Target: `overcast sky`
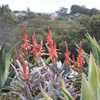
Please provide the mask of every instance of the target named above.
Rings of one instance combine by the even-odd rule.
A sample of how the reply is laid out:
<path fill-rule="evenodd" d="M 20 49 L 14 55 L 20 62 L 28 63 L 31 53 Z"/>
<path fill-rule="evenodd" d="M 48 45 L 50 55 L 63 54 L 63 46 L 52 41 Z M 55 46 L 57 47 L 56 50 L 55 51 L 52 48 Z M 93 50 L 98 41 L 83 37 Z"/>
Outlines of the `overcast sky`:
<path fill-rule="evenodd" d="M 8 4 L 12 10 L 26 10 L 28 6 L 32 11 L 37 12 L 44 12 L 49 13 L 57 11 L 60 7 L 64 7 L 69 8 L 72 6 L 70 5 L 76 4 L 80 5 L 84 5 L 89 8 L 95 8 L 100 9 L 100 0 L 0 0 L 0 5 L 4 4 Z"/>

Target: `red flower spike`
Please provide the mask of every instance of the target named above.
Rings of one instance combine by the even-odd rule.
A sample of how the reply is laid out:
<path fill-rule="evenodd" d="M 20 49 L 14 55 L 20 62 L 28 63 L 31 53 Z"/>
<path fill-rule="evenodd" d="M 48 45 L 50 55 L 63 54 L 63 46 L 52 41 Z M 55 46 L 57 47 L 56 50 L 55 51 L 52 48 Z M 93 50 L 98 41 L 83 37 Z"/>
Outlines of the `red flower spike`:
<path fill-rule="evenodd" d="M 26 50 L 30 50 L 31 48 L 30 42 L 29 44 L 27 41 L 21 45 L 21 49 L 22 48 Z"/>
<path fill-rule="evenodd" d="M 23 43 L 24 42 L 29 42 L 29 36 L 27 32 L 25 32 L 22 36 Z"/>
<path fill-rule="evenodd" d="M 21 62 L 25 61 L 24 60 L 25 55 L 24 52 L 20 51 L 18 51 L 16 55 L 16 59 L 20 61 Z"/>
<path fill-rule="evenodd" d="M 37 57 L 41 57 L 43 53 L 44 50 L 43 49 L 42 44 L 38 44 L 37 40 L 34 34 L 32 36 L 32 48 L 33 46 L 32 50 L 33 56 Z"/>
<path fill-rule="evenodd" d="M 32 52 L 35 57 L 41 57 L 43 53 L 44 49 L 43 51 L 43 48 L 41 44 L 37 44 L 37 45 L 33 47 Z"/>
<path fill-rule="evenodd" d="M 53 41 L 52 34 L 51 30 L 48 31 L 47 42 L 49 46 L 53 45 Z"/>
<path fill-rule="evenodd" d="M 29 69 L 28 62 L 24 61 L 24 64 L 22 64 L 22 73 L 25 80 L 29 80 Z"/>
<path fill-rule="evenodd" d="M 69 55 L 69 51 L 67 47 L 65 54 L 65 60 L 66 64 L 69 64 L 70 59 Z"/>
<path fill-rule="evenodd" d="M 56 44 L 54 41 L 52 47 L 48 48 L 49 54 L 49 56 L 53 63 L 55 63 L 58 57 L 57 53 Z"/>
<path fill-rule="evenodd" d="M 78 52 L 78 56 L 77 60 L 78 66 L 83 66 L 85 64 L 84 55 L 83 57 L 83 52 L 82 48 L 79 48 Z"/>
<path fill-rule="evenodd" d="M 38 44 L 37 41 L 37 40 L 34 34 L 32 36 L 32 42 L 33 46 L 36 46 Z"/>

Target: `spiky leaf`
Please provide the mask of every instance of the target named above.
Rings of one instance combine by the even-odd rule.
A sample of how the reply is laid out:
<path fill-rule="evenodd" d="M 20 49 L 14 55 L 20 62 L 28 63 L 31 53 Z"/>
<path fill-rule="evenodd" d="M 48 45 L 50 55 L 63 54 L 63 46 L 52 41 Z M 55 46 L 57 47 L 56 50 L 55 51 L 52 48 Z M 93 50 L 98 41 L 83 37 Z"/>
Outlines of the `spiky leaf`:
<path fill-rule="evenodd" d="M 65 84 L 63 78 L 61 81 L 61 85 L 62 91 L 65 97 L 66 98 L 68 99 L 66 100 L 74 100 L 74 99 L 67 89 L 66 90 Z"/>
<path fill-rule="evenodd" d="M 92 38 L 87 32 L 86 38 L 87 38 L 92 49 L 92 52 L 96 60 L 97 65 L 100 65 L 100 46 L 95 39 L 96 38 Z"/>
<path fill-rule="evenodd" d="M 93 92 L 91 87 L 89 83 L 86 79 L 85 75 L 83 73 L 82 77 L 82 81 L 81 92 L 81 96 L 80 100 L 96 100 L 94 94 L 94 92 Z"/>
<path fill-rule="evenodd" d="M 99 83 L 99 78 L 98 74 L 100 74 L 98 72 L 99 68 L 97 66 L 95 62 L 95 60 L 92 54 L 90 56 L 89 66 L 88 79 L 88 80 L 90 84 L 92 89 L 93 89 L 95 96 L 96 97 L 97 97 L 97 91 Z M 98 98 L 96 98 L 96 99 L 97 99 Z"/>
<path fill-rule="evenodd" d="M 8 52 L 7 54 L 4 47 L 2 47 L 0 51 L 0 88 L 4 85 L 7 79 L 9 73 L 10 61 L 11 56 Z"/>
<path fill-rule="evenodd" d="M 42 94 L 45 99 L 46 100 L 53 100 L 42 88 L 41 91 Z"/>

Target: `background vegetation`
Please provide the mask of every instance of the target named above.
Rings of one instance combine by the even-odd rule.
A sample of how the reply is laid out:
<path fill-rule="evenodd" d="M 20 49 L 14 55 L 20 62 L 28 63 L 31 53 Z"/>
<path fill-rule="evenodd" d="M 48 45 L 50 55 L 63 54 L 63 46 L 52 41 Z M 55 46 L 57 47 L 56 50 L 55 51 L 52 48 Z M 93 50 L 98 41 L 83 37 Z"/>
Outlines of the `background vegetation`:
<path fill-rule="evenodd" d="M 22 25 L 27 26 L 27 29 L 31 35 L 34 32 L 36 32 L 37 36 L 41 40 L 42 38 L 43 40 L 46 35 L 48 27 L 50 27 L 54 33 L 53 34 L 55 38 L 59 45 L 60 46 L 64 40 L 68 40 L 66 41 L 68 42 L 70 47 L 74 46 L 73 45 L 73 43 L 79 43 L 79 41 L 83 39 L 84 40 L 84 37 L 87 32 L 89 32 L 91 36 L 93 36 L 97 39 L 98 43 L 100 39 L 100 11 L 95 8 L 91 9 L 89 9 L 83 6 L 73 5 L 72 6 L 70 10 L 70 13 L 68 13 L 68 9 L 63 7 L 59 9 L 59 10 L 52 14 L 36 13 L 32 12 L 28 7 L 27 11 L 12 11 L 9 7 L 8 5 L 2 5 L 0 8 L 0 44 L 7 43 L 5 44 L 9 47 L 13 45 L 18 39 L 19 38 L 19 34 L 21 34 L 22 27 L 21 27 Z M 87 41 L 83 41 L 85 42 L 83 43 L 87 43 Z"/>

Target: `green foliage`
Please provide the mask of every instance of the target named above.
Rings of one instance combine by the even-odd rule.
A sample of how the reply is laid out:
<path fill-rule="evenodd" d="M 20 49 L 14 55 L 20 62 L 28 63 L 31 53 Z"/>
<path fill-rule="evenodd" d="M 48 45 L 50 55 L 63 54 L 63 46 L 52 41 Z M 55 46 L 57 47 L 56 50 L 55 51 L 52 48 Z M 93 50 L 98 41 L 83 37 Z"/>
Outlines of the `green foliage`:
<path fill-rule="evenodd" d="M 66 88 L 65 84 L 63 80 L 61 80 L 61 84 L 62 92 L 63 93 L 65 98 L 67 98 L 67 100 L 74 100 L 74 99 Z"/>
<path fill-rule="evenodd" d="M 85 76 L 83 75 L 82 81 L 81 92 L 81 99 L 79 100 L 95 100 L 96 99 L 90 86 L 89 82 L 87 81 Z"/>
<path fill-rule="evenodd" d="M 83 76 L 82 82 L 81 93 L 81 100 L 99 100 L 100 98 L 100 91 L 99 93 L 100 89 L 100 69 L 96 64 L 94 57 L 93 57 L 91 53 L 90 57 L 89 66 L 88 79 L 88 81 L 84 75 Z"/>
<path fill-rule="evenodd" d="M 57 12 L 58 15 L 61 16 L 66 16 L 67 14 L 68 8 L 61 7 Z"/>
<path fill-rule="evenodd" d="M 1 18 L 4 22 L 12 24 L 16 23 L 16 18 L 14 14 L 10 9 L 8 5 L 3 5 L 1 6 L 0 7 L 0 20 Z"/>
<path fill-rule="evenodd" d="M 5 84 L 5 83 L 7 80 L 9 74 L 10 62 L 11 64 L 10 58 L 11 60 L 11 56 L 8 52 L 7 54 L 4 47 L 2 47 L 0 51 L 0 88 L 2 88 Z"/>
<path fill-rule="evenodd" d="M 94 35 L 96 39 L 99 40 L 100 38 L 100 14 L 98 15 L 93 15 L 90 19 L 90 26 L 91 32 L 93 35 L 93 37 Z"/>
<path fill-rule="evenodd" d="M 100 11 L 95 8 L 91 9 L 89 9 L 84 6 L 72 5 L 71 10 L 71 14 L 75 14 L 78 13 L 87 15 L 91 16 L 92 15 L 99 14 L 100 12 Z"/>
<path fill-rule="evenodd" d="M 100 69 L 96 64 L 95 60 L 92 54 L 90 56 L 89 65 L 88 78 L 86 78 L 85 74 L 82 74 L 82 80 L 81 89 L 81 93 L 80 100 L 100 100 Z M 62 87 L 61 85 L 63 92 L 64 96 L 68 99 L 66 100 L 75 100 L 73 98 L 66 88 L 65 85 L 64 81 L 62 79 Z"/>
<path fill-rule="evenodd" d="M 25 18 L 27 19 L 17 21 L 18 19 L 20 17 L 16 17 L 9 7 L 8 5 L 4 5 L 0 6 L 0 25 L 1 28 L 3 24 L 4 24 L 5 29 L 4 30 L 12 28 L 11 29 L 11 30 L 3 33 L 0 29 L 1 35 L 4 35 L 2 34 L 6 33 L 5 37 L 3 36 L 2 36 L 4 40 L 8 43 L 7 44 L 11 46 L 12 44 L 16 42 L 18 38 L 16 40 L 16 38 L 20 32 L 20 28 L 18 27 L 23 24 L 27 26 L 30 33 L 32 34 L 32 32 L 36 32 L 37 35 L 38 33 L 38 37 L 44 39 L 45 35 L 45 31 L 46 33 L 49 26 L 55 33 L 56 31 L 56 35 L 55 37 L 60 39 L 57 39 L 56 38 L 58 46 L 60 44 L 61 46 L 61 40 L 67 40 L 70 46 L 71 45 L 75 42 L 78 43 L 79 43 L 79 40 L 83 38 L 85 33 L 88 32 L 93 36 L 95 36 L 97 40 L 100 40 L 100 31 L 99 27 L 100 21 L 100 15 L 97 13 L 100 13 L 100 11 L 94 8 L 92 9 L 88 9 L 88 8 L 75 5 L 72 6 L 70 14 L 67 14 L 67 8 L 63 8 L 59 9 L 57 13 L 59 13 L 57 18 L 54 18 L 54 20 L 52 20 L 51 15 L 39 13 L 30 12 L 30 10 L 26 11 L 26 17 L 28 13 L 32 13 L 32 15 L 33 17 Z M 78 16 L 77 15 L 77 13 L 81 13 Z M 62 20 L 58 19 L 61 17 Z M 8 25 L 6 28 L 5 26 L 8 24 Z M 17 25 L 16 21 L 17 22 L 19 23 Z M 19 12 L 21 11 L 17 11 L 17 13 Z M 13 27 L 9 26 L 12 25 Z M 88 16 L 91 15 L 93 16 Z M 75 13 L 76 15 L 74 15 Z M 6 22 L 4 23 L 2 22 Z M 60 33 L 62 34 L 59 34 Z"/>
<path fill-rule="evenodd" d="M 99 65 L 100 65 L 100 46 L 97 42 L 95 38 L 93 38 L 88 34 L 87 33 L 86 37 L 88 40 L 88 42 L 90 46 L 92 49 L 93 54 L 96 60 L 96 64 Z"/>
<path fill-rule="evenodd" d="M 41 88 L 41 92 L 44 97 L 45 100 L 54 100 L 49 96 L 48 95 L 43 89 L 42 89 Z"/>
<path fill-rule="evenodd" d="M 88 32 L 92 35 L 90 36 L 94 36 L 98 42 L 99 39 L 100 41 L 100 27 L 99 29 L 100 25 L 100 14 L 95 15 L 91 16 L 85 15 L 80 15 L 79 19 L 78 17 L 78 21 L 79 21 L 81 25 L 81 30 L 82 28 L 81 33 L 85 33 L 84 34 L 87 32 Z"/>
<path fill-rule="evenodd" d="M 79 17 L 79 21 L 81 25 L 86 29 L 84 30 L 88 30 L 89 32 L 90 28 L 90 16 L 86 15 L 82 15 Z"/>

